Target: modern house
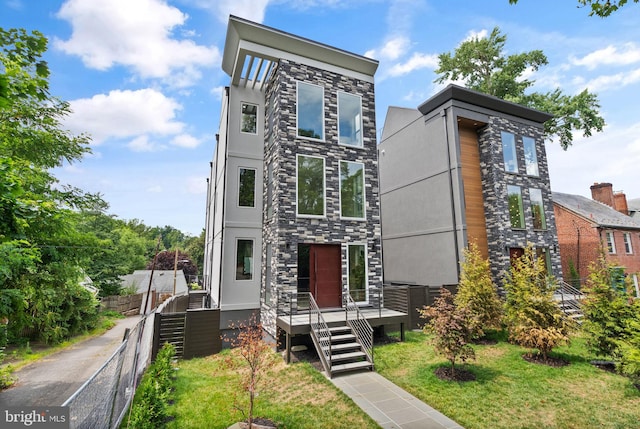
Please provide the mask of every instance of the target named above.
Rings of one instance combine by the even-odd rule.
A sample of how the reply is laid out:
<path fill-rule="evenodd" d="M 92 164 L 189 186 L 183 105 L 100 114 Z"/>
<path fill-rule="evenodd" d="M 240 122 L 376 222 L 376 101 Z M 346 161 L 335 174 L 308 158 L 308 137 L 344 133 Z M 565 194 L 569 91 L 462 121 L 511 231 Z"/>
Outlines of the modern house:
<path fill-rule="evenodd" d="M 613 192 L 612 183 L 597 183 L 591 186 L 592 199 L 577 195 L 554 192 L 553 199 L 560 251 L 565 281 L 578 285 L 583 284 L 589 272 L 589 265 L 597 259 L 602 251 L 608 261 L 617 267 L 620 274 L 630 277 L 636 296 L 640 296 L 639 280 L 640 272 L 640 222 L 638 218 L 629 216 L 626 195 L 621 192 Z"/>
<path fill-rule="evenodd" d="M 286 332 L 288 345 L 292 335 L 309 333 L 309 311 L 313 300 L 321 311 L 343 308 L 349 295 L 359 308 L 381 308 L 382 269 L 381 236 L 375 115 L 374 74 L 378 66 L 377 61 L 236 17 L 230 16 L 223 57 L 222 68 L 232 79 L 223 96 L 220 125 L 208 189 L 204 276 L 206 287 L 221 310 L 221 329 L 258 313 L 265 330 L 275 338 Z M 303 328 L 295 328 L 292 316 L 304 311 Z"/>
<path fill-rule="evenodd" d="M 509 270 L 511 258 L 519 257 L 529 242 L 544 259 L 549 273 L 557 278 L 562 276 L 544 141 L 543 123 L 552 117 L 545 113 L 454 85 L 450 85 L 414 109 L 390 107 L 386 117 L 379 152 L 385 282 L 392 282 L 435 286 L 457 284 L 462 250 L 475 240 L 484 257 L 489 258 L 492 275 L 496 284 L 500 285 L 505 271 Z"/>

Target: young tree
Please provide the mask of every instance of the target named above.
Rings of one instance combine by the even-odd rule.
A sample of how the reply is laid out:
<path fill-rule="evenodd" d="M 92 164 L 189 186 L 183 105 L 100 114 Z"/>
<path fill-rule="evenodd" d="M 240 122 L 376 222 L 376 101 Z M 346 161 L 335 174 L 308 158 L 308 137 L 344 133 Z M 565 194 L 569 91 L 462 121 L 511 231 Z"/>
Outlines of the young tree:
<path fill-rule="evenodd" d="M 455 378 L 455 364 L 458 359 L 464 362 L 468 359 L 475 359 L 475 354 L 473 349 L 469 344 L 471 338 L 472 332 L 470 328 L 468 310 L 463 307 L 458 307 L 455 305 L 453 295 L 446 289 L 442 287 L 440 296 L 434 300 L 434 306 L 429 306 L 419 310 L 422 318 L 428 319 L 423 328 L 425 333 L 431 333 L 434 335 L 433 344 L 436 351 L 446 357 L 449 361 L 451 365 L 451 377 Z"/>
<path fill-rule="evenodd" d="M 529 244 L 520 258 L 512 260 L 512 264 L 509 274 L 505 280 L 504 287 L 506 291 L 505 314 L 504 319 L 506 323 L 510 339 L 523 347 L 537 349 L 543 359 L 547 360 L 549 352 L 557 346 L 569 342 L 569 334 L 573 326 L 572 321 L 566 317 L 553 297 L 556 286 L 555 280 L 547 275 L 543 259 L 536 257 L 533 247 Z"/>
<path fill-rule="evenodd" d="M 549 139 L 558 135 L 562 149 L 567 149 L 572 143 L 572 133 L 580 129 L 584 136 L 591 136 L 594 131 L 601 132 L 606 123 L 599 113 L 599 103 L 596 95 L 585 90 L 574 96 L 563 94 L 560 89 L 545 93 L 532 92 L 527 94 L 527 90 L 532 87 L 535 81 L 524 78 L 525 72 L 537 70 L 548 63 L 546 56 L 539 50 L 505 56 L 503 51 L 507 39 L 496 26 L 487 38 L 478 37 L 462 42 L 455 50 L 454 54 L 446 53 L 439 54 L 439 65 L 435 72 L 441 75 L 434 82 L 444 83 L 450 80 L 462 80 L 469 88 L 519 104 L 550 113 L 555 116 L 545 123 L 545 131 Z"/>
<path fill-rule="evenodd" d="M 484 337 L 486 329 L 499 329 L 501 325 L 502 311 L 503 304 L 498 295 L 496 287 L 491 278 L 489 259 L 483 258 L 476 243 L 472 242 L 463 252 L 463 261 L 460 262 L 461 270 L 459 286 L 454 301 L 457 307 L 466 308 L 469 315 L 469 327 L 472 333 L 472 337 L 476 339 Z"/>

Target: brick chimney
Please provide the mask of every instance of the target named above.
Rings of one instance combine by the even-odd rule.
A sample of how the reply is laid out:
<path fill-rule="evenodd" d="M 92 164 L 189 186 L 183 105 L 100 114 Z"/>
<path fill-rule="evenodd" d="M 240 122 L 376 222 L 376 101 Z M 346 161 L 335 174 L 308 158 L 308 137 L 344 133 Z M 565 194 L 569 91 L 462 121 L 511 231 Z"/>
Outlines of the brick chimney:
<path fill-rule="evenodd" d="M 628 208 L 626 196 L 623 192 L 613 192 L 612 183 L 595 183 L 591 187 L 592 199 L 607 205 L 628 216 Z"/>
<path fill-rule="evenodd" d="M 614 208 L 621 213 L 628 216 L 629 214 L 628 206 L 626 196 L 624 192 L 620 191 L 616 192 L 614 192 Z"/>

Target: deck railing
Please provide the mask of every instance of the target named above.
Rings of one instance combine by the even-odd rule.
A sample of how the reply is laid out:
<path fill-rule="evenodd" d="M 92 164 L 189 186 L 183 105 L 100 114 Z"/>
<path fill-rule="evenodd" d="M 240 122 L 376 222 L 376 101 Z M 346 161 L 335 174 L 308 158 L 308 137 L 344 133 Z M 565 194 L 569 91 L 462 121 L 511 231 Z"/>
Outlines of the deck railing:
<path fill-rule="evenodd" d="M 350 294 L 347 292 L 343 294 L 346 323 L 349 326 L 356 337 L 357 341 L 361 344 L 363 351 L 367 354 L 369 362 L 373 363 L 373 329 L 367 320 L 362 314 Z"/>
<path fill-rule="evenodd" d="M 311 294 L 309 294 L 309 323 L 311 327 L 311 336 L 319 353 L 318 352 L 320 359 L 327 374 L 331 374 L 331 368 L 332 344 L 331 332 L 315 300 Z"/>
<path fill-rule="evenodd" d="M 578 319 L 582 316 L 581 302 L 584 298 L 584 293 L 564 281 L 560 281 L 554 295 L 560 303 L 561 307 L 566 314 Z"/>

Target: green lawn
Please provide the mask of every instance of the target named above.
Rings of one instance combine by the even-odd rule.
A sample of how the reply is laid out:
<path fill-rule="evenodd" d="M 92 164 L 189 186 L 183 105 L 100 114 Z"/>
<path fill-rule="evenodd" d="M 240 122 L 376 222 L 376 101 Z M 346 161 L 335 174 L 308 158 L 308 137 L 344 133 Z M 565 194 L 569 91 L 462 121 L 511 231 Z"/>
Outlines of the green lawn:
<path fill-rule="evenodd" d="M 277 423 L 279 429 L 339 429 L 378 428 L 379 426 L 328 380 L 308 363 L 284 364 L 281 357 L 274 354 L 273 358 L 277 361 L 274 367 L 264 377 L 263 389 L 258 397 L 255 416 L 268 418 Z M 230 369 L 223 362 L 232 352 L 227 350 L 215 356 L 178 362 L 178 367 L 174 403 L 168 411 L 175 418 L 167 427 L 178 429 L 225 428 L 243 419 L 242 414 L 235 410 L 237 403 L 246 403 L 246 397 L 240 389 L 240 371 Z"/>
<path fill-rule="evenodd" d="M 593 357 L 589 356 L 581 338 L 574 339 L 571 346 L 559 348 L 551 355 L 569 360 L 571 364 L 560 369 L 526 362 L 521 356 L 526 350 L 503 341 L 491 346 L 475 346 L 476 360 L 462 366 L 476 375 L 477 381 L 462 383 L 441 381 L 434 374 L 434 368 L 449 364 L 444 358 L 435 354 L 425 335 L 418 332 L 407 332 L 405 343 L 395 343 L 375 348 L 375 365 L 379 373 L 456 421 L 467 429 L 488 429 L 545 428 L 564 429 L 617 428 L 621 429 L 640 428 L 640 393 L 627 378 L 595 368 L 589 362 Z"/>

